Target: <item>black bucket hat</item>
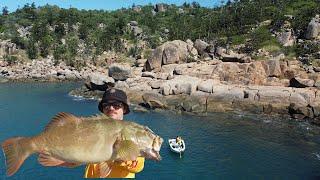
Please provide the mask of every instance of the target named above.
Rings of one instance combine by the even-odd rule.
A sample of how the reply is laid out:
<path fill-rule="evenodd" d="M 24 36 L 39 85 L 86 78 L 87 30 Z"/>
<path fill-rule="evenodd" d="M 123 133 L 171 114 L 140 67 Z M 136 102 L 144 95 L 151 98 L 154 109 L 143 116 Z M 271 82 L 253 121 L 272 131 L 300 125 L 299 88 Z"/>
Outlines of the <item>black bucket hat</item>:
<path fill-rule="evenodd" d="M 111 88 L 110 88 L 105 91 L 101 100 L 99 103 L 98 107 L 99 111 L 103 113 L 103 104 L 107 103 L 116 102 L 122 102 L 124 106 L 124 114 L 128 114 L 130 111 L 128 104 L 128 100 L 127 96 L 125 92 L 119 89 Z"/>

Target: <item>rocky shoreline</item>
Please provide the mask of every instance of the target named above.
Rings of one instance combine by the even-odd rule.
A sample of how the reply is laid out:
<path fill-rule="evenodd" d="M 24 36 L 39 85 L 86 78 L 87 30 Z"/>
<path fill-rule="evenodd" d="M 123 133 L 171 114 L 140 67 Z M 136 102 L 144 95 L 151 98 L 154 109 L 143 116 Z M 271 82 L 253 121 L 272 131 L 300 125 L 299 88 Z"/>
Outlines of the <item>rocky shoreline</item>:
<path fill-rule="evenodd" d="M 64 81 L 79 81 L 87 79 L 92 72 L 98 72 L 102 73 L 106 72 L 105 68 L 99 67 L 94 66 L 90 64 L 80 70 L 66 65 L 64 62 L 62 62 L 55 66 L 53 57 L 48 57 L 47 59 L 41 59 L 31 60 L 27 62 L 14 64 L 15 65 L 10 65 L 5 61 L 0 61 L 0 77 L 3 82 L 8 81 L 24 82 L 33 81 L 55 82 Z"/>
<path fill-rule="evenodd" d="M 253 113 L 276 114 L 290 115 L 292 117 L 301 120 L 307 120 L 315 124 L 320 124 L 320 90 L 317 84 L 320 79 L 320 73 L 307 73 L 304 69 L 300 67 L 298 61 L 289 61 L 291 62 L 273 60 L 269 62 L 258 61 L 244 64 L 238 63 L 223 62 L 218 60 L 213 60 L 205 62 L 163 65 L 160 72 L 147 72 L 138 67 L 132 67 L 122 64 L 113 64 L 109 69 L 108 74 L 94 74 L 84 87 L 73 91 L 69 94 L 99 99 L 102 95 L 102 90 L 108 86 L 107 84 L 114 84 L 115 87 L 126 91 L 131 99 L 131 103 L 137 105 L 151 109 L 167 109 L 186 112 L 190 112 L 194 114 L 201 114 L 213 112 L 223 112 L 239 110 Z M 229 66 L 238 67 L 248 66 L 255 69 L 246 68 L 235 71 Z M 294 73 L 294 77 L 285 78 L 285 74 Z M 268 64 L 270 65 L 264 66 L 260 64 Z M 246 78 L 246 81 L 240 81 Z M 269 70 L 268 74 L 265 70 Z M 284 64 L 289 65 L 284 67 Z"/>
<path fill-rule="evenodd" d="M 128 94 L 133 104 L 152 109 L 168 109 L 199 114 L 214 112 L 222 112 L 238 110 L 256 113 L 277 114 L 285 114 L 301 120 L 309 120 L 313 123 L 320 124 L 320 72 L 318 67 L 306 66 L 296 59 L 287 59 L 283 57 L 271 57 L 266 60 L 252 61 L 250 57 L 217 47 L 210 54 L 211 49 L 209 45 L 199 40 L 194 43 L 190 41 L 185 42 L 178 40 L 165 43 L 154 50 L 151 57 L 147 59 L 136 59 L 134 63 L 113 63 L 107 67 L 97 67 L 89 63 L 80 70 L 67 66 L 63 63 L 55 65 L 50 57 L 41 61 L 37 60 L 21 64 L 9 65 L 4 61 L 0 61 L 0 73 L 2 81 L 70 81 L 86 80 L 85 86 L 70 93 L 72 95 L 99 99 L 102 95 L 104 90 L 110 86 L 125 90 Z M 198 59 L 199 56 L 203 57 L 204 53 L 208 55 L 204 58 Z M 191 63 L 185 60 L 192 58 Z"/>

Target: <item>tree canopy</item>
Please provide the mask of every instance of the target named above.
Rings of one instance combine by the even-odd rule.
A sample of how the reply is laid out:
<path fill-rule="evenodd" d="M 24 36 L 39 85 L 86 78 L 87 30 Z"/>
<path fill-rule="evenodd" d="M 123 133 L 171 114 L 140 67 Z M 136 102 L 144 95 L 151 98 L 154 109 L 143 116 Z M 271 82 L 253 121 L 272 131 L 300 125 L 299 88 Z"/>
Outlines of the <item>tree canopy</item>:
<path fill-rule="evenodd" d="M 54 5 L 48 5 L 37 7 L 35 3 L 27 4 L 13 12 L 9 12 L 6 7 L 2 7 L 2 14 L 0 17 L 0 32 L 4 32 L 1 38 L 11 38 L 20 47 L 26 49 L 30 58 L 34 58 L 38 56 L 44 57 L 51 53 L 58 58 L 67 57 L 72 59 L 78 54 L 74 52 L 79 42 L 83 42 L 86 47 L 93 47 L 96 49 L 90 52 L 100 53 L 108 50 L 123 51 L 120 42 L 124 39 L 134 42 L 138 37 L 133 36 L 129 30 L 127 24 L 131 21 L 136 21 L 144 34 L 138 38 L 146 41 L 152 49 L 164 41 L 171 40 L 201 39 L 209 41 L 215 41 L 218 39 L 226 39 L 232 43 L 239 43 L 244 42 L 246 38 L 256 36 L 267 38 L 264 34 L 269 33 L 262 29 L 258 32 L 252 33 L 252 29 L 260 22 L 267 20 L 272 20 L 271 28 L 276 29 L 278 24 L 286 20 L 285 15 L 291 15 L 295 18 L 291 20 L 294 32 L 303 34 L 306 31 L 307 25 L 315 14 L 319 14 L 320 9 L 319 0 L 234 0 L 223 2 L 220 6 L 212 8 L 202 7 L 197 2 L 189 3 L 185 3 L 181 6 L 171 5 L 165 5 L 167 11 L 161 12 L 156 12 L 153 5 L 142 6 L 139 12 L 133 8 L 138 6 L 133 4 L 132 8 L 112 11 L 98 10 L 79 10 L 75 8 L 64 9 Z M 31 34 L 25 39 L 20 38 L 16 30 L 20 27 L 31 27 Z M 170 32 L 165 32 L 166 28 Z"/>

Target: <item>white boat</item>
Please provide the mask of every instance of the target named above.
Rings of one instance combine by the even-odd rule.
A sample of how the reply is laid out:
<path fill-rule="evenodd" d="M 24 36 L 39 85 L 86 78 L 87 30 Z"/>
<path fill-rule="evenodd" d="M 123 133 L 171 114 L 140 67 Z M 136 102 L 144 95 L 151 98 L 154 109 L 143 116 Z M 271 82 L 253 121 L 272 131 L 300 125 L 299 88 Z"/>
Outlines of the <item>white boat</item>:
<path fill-rule="evenodd" d="M 175 152 L 176 153 L 182 153 L 184 152 L 186 147 L 185 148 L 185 143 L 183 139 L 181 139 L 181 143 L 179 146 L 176 142 L 176 139 L 174 138 L 175 139 L 170 139 L 168 140 L 171 151 Z"/>

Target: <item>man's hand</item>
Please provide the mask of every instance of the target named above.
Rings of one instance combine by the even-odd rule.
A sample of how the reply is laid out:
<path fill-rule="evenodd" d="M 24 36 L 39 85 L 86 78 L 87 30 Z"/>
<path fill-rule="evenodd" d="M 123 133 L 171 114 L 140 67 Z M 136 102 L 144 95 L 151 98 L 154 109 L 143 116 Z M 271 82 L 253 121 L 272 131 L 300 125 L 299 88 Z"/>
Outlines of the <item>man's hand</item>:
<path fill-rule="evenodd" d="M 126 167 L 132 168 L 136 168 L 136 167 L 138 163 L 138 161 L 136 160 L 132 161 L 127 161 L 124 163 L 128 166 Z"/>

